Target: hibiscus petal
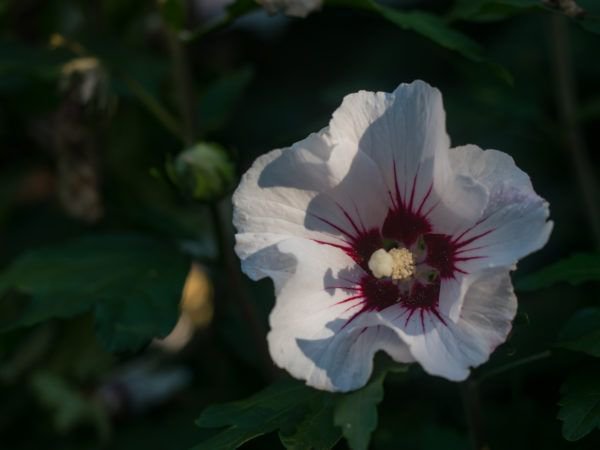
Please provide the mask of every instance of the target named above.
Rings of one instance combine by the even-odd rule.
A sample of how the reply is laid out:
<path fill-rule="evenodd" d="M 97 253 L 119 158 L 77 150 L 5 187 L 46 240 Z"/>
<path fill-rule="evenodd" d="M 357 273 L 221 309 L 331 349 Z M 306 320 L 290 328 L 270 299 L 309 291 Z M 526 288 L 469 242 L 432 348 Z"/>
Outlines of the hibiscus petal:
<path fill-rule="evenodd" d="M 316 388 L 334 391 L 346 391 L 358 388 L 366 383 L 372 371 L 374 353 L 382 349 L 398 361 L 408 362 L 413 360 L 404 343 L 390 329 L 370 323 L 369 314 L 362 314 L 352 321 L 348 320 L 360 306 L 361 302 L 359 298 L 349 301 L 357 292 L 353 290 L 356 283 L 364 273 L 354 262 L 341 251 L 300 239 L 289 239 L 277 245 L 281 253 L 295 260 L 292 266 L 284 263 L 281 268 L 282 274 L 277 274 L 272 267 L 269 275 L 276 281 L 277 301 L 270 317 L 271 330 L 268 335 L 269 349 L 274 362 L 297 378 L 306 380 L 307 384 Z M 349 289 L 342 289 L 337 287 L 346 285 Z"/>
<path fill-rule="evenodd" d="M 421 167 L 427 161 L 444 154 L 449 147 L 449 138 L 445 129 L 445 116 L 441 94 L 438 90 L 421 81 L 416 81 L 409 84 L 402 84 L 392 93 L 362 91 L 345 97 L 340 107 L 336 110 L 330 123 L 330 133 L 333 142 L 345 142 L 353 144 L 375 161 L 384 177 L 388 190 L 395 193 L 396 183 L 403 198 L 410 196 L 413 180 L 421 169 L 418 184 L 415 188 L 417 198 L 423 198 L 433 178 L 432 165 Z"/>
<path fill-rule="evenodd" d="M 470 273 L 486 268 L 503 266 L 509 267 L 515 264 L 517 260 L 545 246 L 554 224 L 547 220 L 549 216 L 548 203 L 536 194 L 527 175 L 516 166 L 513 159 L 507 154 L 493 150 L 484 151 L 475 145 L 468 145 L 450 150 L 451 163 L 455 172 L 469 176 L 485 187 L 488 192 L 488 199 L 480 219 L 472 226 L 468 227 L 455 237 L 459 244 L 458 267 Z"/>
<path fill-rule="evenodd" d="M 393 93 L 371 92 L 362 91 L 346 96 L 342 104 L 333 115 L 329 132 L 334 143 L 342 142 L 355 145 L 379 167 L 388 192 L 392 195 L 396 203 L 413 212 L 428 216 L 436 231 L 454 231 L 466 221 L 478 219 L 486 200 L 486 193 L 482 186 L 466 174 L 456 174 L 450 168 L 448 153 L 450 143 L 445 126 L 445 115 L 441 93 L 423 81 L 419 80 L 409 84 L 401 84 Z"/>
<path fill-rule="evenodd" d="M 459 320 L 454 323 L 450 317 L 442 317 L 443 321 L 430 312 L 413 316 L 407 323 L 401 318 L 394 320 L 395 329 L 398 334 L 407 344 L 412 355 L 429 374 L 441 376 L 454 381 L 461 381 L 468 377 L 470 368 L 478 366 L 487 361 L 492 351 L 505 340 L 512 327 L 511 323 L 516 313 L 517 303 L 507 269 L 491 269 L 481 273 L 478 279 L 471 284 L 466 294 Z"/>
<path fill-rule="evenodd" d="M 331 146 L 325 132 L 314 134 L 284 150 L 275 150 L 258 158 L 243 178 L 233 197 L 234 209 L 234 224 L 238 231 L 236 238 L 236 251 L 242 260 L 242 269 L 253 279 L 264 277 L 264 273 L 256 270 L 255 259 L 267 260 L 275 244 L 290 237 L 302 237 L 341 246 L 349 244 L 357 236 L 380 226 L 387 212 L 387 198 L 378 169 L 368 157 L 345 145 Z M 379 202 L 372 199 L 384 199 Z"/>

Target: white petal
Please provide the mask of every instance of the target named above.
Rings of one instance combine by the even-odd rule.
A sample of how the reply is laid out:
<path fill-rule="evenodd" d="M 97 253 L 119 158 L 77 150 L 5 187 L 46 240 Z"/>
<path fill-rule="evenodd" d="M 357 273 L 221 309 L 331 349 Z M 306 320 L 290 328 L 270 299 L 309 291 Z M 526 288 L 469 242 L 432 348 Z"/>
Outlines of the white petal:
<path fill-rule="evenodd" d="M 338 392 L 345 392 L 357 389 L 364 386 L 368 381 L 372 373 L 374 355 L 382 349 L 397 361 L 406 363 L 414 361 L 406 345 L 393 331 L 383 325 L 348 329 L 336 329 L 343 325 L 343 320 L 337 320 L 328 325 L 332 331 L 336 330 L 332 336 L 319 340 L 312 340 L 298 339 L 297 343 L 303 355 L 308 358 L 309 363 L 303 367 L 299 373 L 289 372 L 300 378 L 305 379 L 308 385 L 320 389 Z"/>
<path fill-rule="evenodd" d="M 393 93 L 371 92 L 362 91 L 355 94 L 348 95 L 333 116 L 330 126 L 331 139 L 335 142 L 347 142 L 356 146 L 373 160 L 382 173 L 387 190 L 393 194 L 398 194 L 405 206 L 414 211 L 420 208 L 422 213 L 430 211 L 430 218 L 436 232 L 452 232 L 469 220 L 476 220 L 481 214 L 486 198 L 485 189 L 466 174 L 455 174 L 450 168 L 448 153 L 450 143 L 445 126 L 445 115 L 441 93 L 421 80 L 408 84 L 401 84 Z"/>
<path fill-rule="evenodd" d="M 342 252 L 313 242 L 300 239 L 289 239 L 277 245 L 281 252 L 292 257 L 295 262 L 292 268 L 285 264 L 280 268 L 286 274 L 272 277 L 278 281 L 276 304 L 270 316 L 271 331 L 268 336 L 269 348 L 273 359 L 278 366 L 284 368 L 295 377 L 306 381 L 310 386 L 331 391 L 346 391 L 362 387 L 371 375 L 373 355 L 379 350 L 387 351 L 395 360 L 406 362 L 413 360 L 404 343 L 389 329 L 378 325 L 369 326 L 368 313 L 361 314 L 352 322 L 347 321 L 359 308 L 352 306 L 360 301 L 339 303 L 357 293 L 330 287 L 350 284 L 341 280 L 356 280 L 365 273 Z"/>
<path fill-rule="evenodd" d="M 398 334 L 407 344 L 412 355 L 428 373 L 456 381 L 467 379 L 471 367 L 476 367 L 488 360 L 490 354 L 497 346 L 505 341 L 512 327 L 511 323 L 516 313 L 517 303 L 507 269 L 491 269 L 481 273 L 479 278 L 471 284 L 466 294 L 459 320 L 454 323 L 449 316 L 443 316 L 444 322 L 431 313 L 424 313 L 422 318 L 417 311 L 407 324 L 404 318 L 395 319 L 395 329 Z"/>
<path fill-rule="evenodd" d="M 439 307 L 441 314 L 450 318 L 454 322 L 458 320 L 462 307 L 465 294 L 467 290 L 474 280 L 476 278 L 472 275 L 466 275 L 458 274 L 453 278 L 446 278 L 441 280 L 439 303 Z"/>
<path fill-rule="evenodd" d="M 330 134 L 334 142 L 346 142 L 355 145 L 378 165 L 384 177 L 387 188 L 390 192 L 395 192 L 396 181 L 402 197 L 408 197 L 412 188 L 412 183 L 419 172 L 415 193 L 417 199 L 423 198 L 433 179 L 433 158 L 439 156 L 446 159 L 445 153 L 449 147 L 449 139 L 445 129 L 445 116 L 440 91 L 421 81 L 416 81 L 409 84 L 402 84 L 392 93 L 362 91 L 345 97 L 342 104 L 334 113 L 330 126 Z M 397 174 L 392 171 L 395 165 Z"/>
<path fill-rule="evenodd" d="M 242 269 L 254 280 L 266 275 L 255 267 L 263 266 L 277 243 L 290 237 L 300 237 L 341 244 L 348 241 L 348 237 L 342 231 L 353 235 L 357 234 L 357 229 L 380 227 L 387 212 L 387 197 L 378 169 L 368 157 L 347 145 L 332 146 L 325 133 L 312 135 L 288 149 L 273 151 L 258 158 L 244 176 L 233 197 L 234 211 L 234 224 L 238 231 L 236 238 L 236 252 L 242 260 Z M 263 260 L 259 264 L 256 259 Z"/>
<path fill-rule="evenodd" d="M 519 259 L 543 247 L 548 240 L 553 224 L 547 221 L 549 214 L 548 203 L 534 192 L 529 177 L 516 166 L 512 158 L 505 153 L 493 150 L 484 151 L 473 145 L 451 149 L 451 162 L 455 172 L 471 177 L 486 188 L 488 192 L 488 199 L 481 217 L 481 222 L 462 236 L 460 241 L 464 242 L 481 236 L 463 247 L 461 257 L 477 257 L 458 264 L 460 268 L 468 272 L 472 272 L 485 268 L 504 266 L 511 267 Z M 466 224 L 464 230 L 470 228 Z"/>

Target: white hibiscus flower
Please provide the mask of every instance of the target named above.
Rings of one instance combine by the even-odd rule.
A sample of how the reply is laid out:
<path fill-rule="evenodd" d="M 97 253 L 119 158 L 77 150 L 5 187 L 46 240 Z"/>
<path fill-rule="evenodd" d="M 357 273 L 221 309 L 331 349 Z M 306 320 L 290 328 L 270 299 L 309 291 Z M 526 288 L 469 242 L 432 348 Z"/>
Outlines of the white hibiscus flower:
<path fill-rule="evenodd" d="M 357 92 L 346 97 L 327 128 L 286 149 L 277 149 L 257 159 L 234 194 L 234 223 L 238 231 L 236 247 L 244 272 L 254 280 L 269 277 L 274 281 L 277 299 L 270 317 L 269 349 L 276 364 L 315 388 L 344 392 L 364 386 L 371 374 L 374 354 L 381 349 L 398 362 L 418 362 L 428 373 L 456 381 L 466 379 L 470 369 L 485 362 L 493 350 L 507 338 L 517 307 L 509 275 L 518 259 L 544 246 L 552 229 L 547 203 L 534 192 L 529 178 L 506 153 L 469 145 L 450 149 L 440 91 L 421 81 L 401 85 L 392 93 Z"/>
<path fill-rule="evenodd" d="M 322 4 L 322 0 L 256 0 L 259 5 L 260 5 L 270 13 L 273 14 L 281 12 L 286 15 L 294 17 L 304 18 L 313 12 L 321 8 Z"/>

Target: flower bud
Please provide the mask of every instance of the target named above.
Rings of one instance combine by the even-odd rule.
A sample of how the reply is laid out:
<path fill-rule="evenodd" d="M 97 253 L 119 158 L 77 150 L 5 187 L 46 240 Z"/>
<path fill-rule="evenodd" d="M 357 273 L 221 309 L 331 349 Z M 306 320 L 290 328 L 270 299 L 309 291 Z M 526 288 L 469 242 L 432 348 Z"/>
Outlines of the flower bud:
<path fill-rule="evenodd" d="M 199 201 L 208 201 L 217 199 L 227 194 L 233 186 L 234 180 L 234 167 L 226 151 L 217 144 L 200 142 L 180 153 L 172 164 L 168 167 L 171 178 L 186 194 Z"/>

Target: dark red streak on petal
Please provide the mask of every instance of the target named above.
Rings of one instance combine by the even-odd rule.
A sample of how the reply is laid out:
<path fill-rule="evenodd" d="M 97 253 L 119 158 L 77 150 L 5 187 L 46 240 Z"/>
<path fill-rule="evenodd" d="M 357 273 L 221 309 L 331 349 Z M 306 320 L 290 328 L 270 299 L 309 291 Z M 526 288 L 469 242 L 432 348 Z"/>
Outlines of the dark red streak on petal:
<path fill-rule="evenodd" d="M 423 236 L 427 250 L 426 263 L 438 270 L 442 278 L 453 278 L 456 270 L 455 251 L 455 245 L 448 235 L 431 233 Z"/>
<path fill-rule="evenodd" d="M 393 207 L 389 210 L 382 227 L 382 234 L 384 238 L 398 241 L 409 247 L 415 243 L 419 236 L 431 232 L 432 228 L 430 223 L 425 215 L 421 214 L 421 210 L 431 193 L 433 187 L 432 183 L 420 204 L 416 212 L 413 209 L 418 178 L 418 172 L 414 175 L 411 188 L 410 199 L 408 203 L 403 199 L 399 189 L 396 167 L 396 161 L 393 162 L 395 198 L 391 200 Z"/>
<path fill-rule="evenodd" d="M 421 326 L 425 331 L 425 317 L 434 317 L 446 326 L 445 318 L 439 312 L 440 287 L 443 280 L 456 278 L 457 274 L 467 274 L 459 263 L 486 258 L 481 252 L 486 246 L 473 243 L 493 232 L 493 228 L 481 232 L 475 231 L 487 218 L 482 219 L 455 236 L 434 232 L 428 216 L 439 204 L 439 200 L 430 202 L 433 190 L 432 182 L 421 199 L 417 192 L 419 170 L 414 176 L 411 184 L 404 180 L 404 191 L 401 193 L 394 161 L 394 192 L 388 191 L 391 205 L 380 229 L 366 229 L 355 204 L 356 213 L 352 216 L 341 204 L 336 203 L 347 223 L 339 225 L 320 217 L 314 216 L 343 235 L 334 237 L 344 242 L 339 244 L 322 241 L 315 242 L 340 249 L 352 258 L 366 273 L 358 281 L 342 280 L 350 286 L 331 286 L 326 289 L 344 289 L 351 295 L 339 301 L 336 305 L 354 302 L 345 312 L 358 308 L 347 320 L 344 327 L 351 323 L 362 313 L 384 310 L 396 306 L 401 313 L 396 319 L 404 318 L 406 326 L 413 317 L 419 317 Z M 404 247 L 415 252 L 422 252 L 417 264 L 423 264 L 422 272 L 409 279 L 394 281 L 388 278 L 376 278 L 371 274 L 368 263 L 373 253 L 380 248 L 386 248 L 389 243 L 398 247 Z M 352 232 L 346 230 L 350 225 Z M 424 274 L 433 273 L 433 277 Z"/>
<path fill-rule="evenodd" d="M 391 239 L 401 242 L 406 246 L 409 247 L 415 243 L 419 236 L 431 232 L 432 228 L 428 220 L 424 217 L 410 211 L 401 206 L 389 211 L 383 225 L 382 232 L 384 238 Z"/>

